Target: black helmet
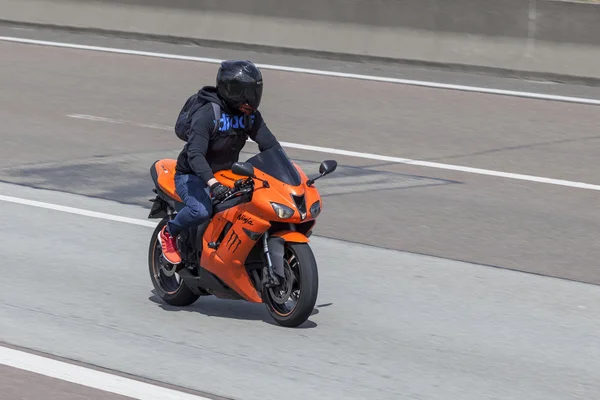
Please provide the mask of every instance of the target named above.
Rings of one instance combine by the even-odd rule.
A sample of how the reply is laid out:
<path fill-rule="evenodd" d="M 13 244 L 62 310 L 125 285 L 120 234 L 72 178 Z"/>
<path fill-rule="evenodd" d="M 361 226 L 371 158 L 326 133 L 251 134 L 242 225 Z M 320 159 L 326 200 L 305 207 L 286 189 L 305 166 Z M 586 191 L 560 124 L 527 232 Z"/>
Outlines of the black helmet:
<path fill-rule="evenodd" d="M 259 69 L 250 61 L 232 60 L 222 62 L 217 75 L 217 93 L 226 104 L 234 110 L 238 110 L 240 106 L 246 103 L 252 107 L 253 111 L 257 110 L 261 101 L 263 89 L 263 84 L 262 75 Z"/>

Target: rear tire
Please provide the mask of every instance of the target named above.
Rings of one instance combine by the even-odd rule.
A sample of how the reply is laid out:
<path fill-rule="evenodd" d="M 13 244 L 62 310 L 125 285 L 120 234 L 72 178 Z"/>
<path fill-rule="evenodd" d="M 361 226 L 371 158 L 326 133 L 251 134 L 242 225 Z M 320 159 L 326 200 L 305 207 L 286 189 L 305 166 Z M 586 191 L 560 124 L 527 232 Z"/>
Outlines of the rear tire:
<path fill-rule="evenodd" d="M 150 278 L 158 296 L 166 303 L 175 306 L 188 306 L 194 303 L 200 296 L 193 293 L 178 274 L 176 272 L 171 275 L 170 271 L 175 267 L 166 261 L 162 255 L 162 249 L 158 237 L 160 232 L 167 222 L 169 218 L 164 218 L 157 226 L 151 238 L 148 255 L 148 259 Z"/>
<path fill-rule="evenodd" d="M 262 293 L 263 300 L 270 314 L 279 325 L 286 327 L 296 327 L 306 322 L 312 313 L 317 299 L 319 284 L 317 262 L 309 245 L 305 243 L 285 243 L 284 266 L 286 278 L 279 287 L 263 288 Z M 294 298 L 295 304 L 291 307 L 281 303 L 291 291 L 292 296 L 299 294 L 299 298 Z M 289 279 L 293 274 L 295 281 L 290 285 Z"/>

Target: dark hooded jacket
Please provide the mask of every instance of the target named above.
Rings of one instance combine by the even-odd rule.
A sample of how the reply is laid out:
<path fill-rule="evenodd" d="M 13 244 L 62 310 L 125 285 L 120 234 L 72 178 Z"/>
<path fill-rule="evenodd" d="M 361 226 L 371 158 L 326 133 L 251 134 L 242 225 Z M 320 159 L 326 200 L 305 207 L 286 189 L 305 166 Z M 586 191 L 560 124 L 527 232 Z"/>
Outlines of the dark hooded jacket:
<path fill-rule="evenodd" d="M 196 174 L 206 182 L 214 177 L 214 173 L 220 170 L 230 169 L 233 163 L 239 160 L 239 154 L 246 143 L 248 137 L 257 143 L 261 152 L 280 145 L 265 123 L 260 113 L 256 111 L 253 115 L 247 116 L 238 111 L 232 111 L 217 96 L 215 87 L 206 86 L 199 91 L 199 98 L 208 102 L 197 110 L 192 117 L 188 141 L 177 158 L 176 171 L 181 174 Z M 216 122 L 211 102 L 219 104 L 221 108 L 221 120 Z M 220 124 L 218 130 L 213 133 L 216 123 Z"/>

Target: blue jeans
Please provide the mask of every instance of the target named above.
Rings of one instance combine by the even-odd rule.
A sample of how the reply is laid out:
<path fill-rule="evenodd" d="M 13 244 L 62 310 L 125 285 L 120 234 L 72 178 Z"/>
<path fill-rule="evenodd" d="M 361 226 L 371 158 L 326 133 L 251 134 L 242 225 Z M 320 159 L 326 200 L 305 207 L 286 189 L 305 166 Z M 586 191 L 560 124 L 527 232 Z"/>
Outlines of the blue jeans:
<path fill-rule="evenodd" d="M 167 224 L 169 233 L 174 237 L 178 235 L 182 230 L 199 225 L 211 217 L 213 212 L 212 203 L 210 196 L 210 189 L 202 179 L 195 175 L 184 175 L 176 173 L 174 178 L 177 192 L 185 204 L 184 208 L 178 212 L 175 218 Z"/>

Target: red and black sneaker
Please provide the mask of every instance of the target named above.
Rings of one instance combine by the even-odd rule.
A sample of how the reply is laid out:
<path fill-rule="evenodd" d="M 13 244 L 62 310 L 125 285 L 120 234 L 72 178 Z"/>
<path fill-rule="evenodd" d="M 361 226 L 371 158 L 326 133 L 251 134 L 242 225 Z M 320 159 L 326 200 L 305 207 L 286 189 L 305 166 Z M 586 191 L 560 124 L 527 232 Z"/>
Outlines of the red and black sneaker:
<path fill-rule="evenodd" d="M 171 264 L 177 264 L 181 263 L 181 257 L 179 252 L 177 248 L 176 238 L 172 237 L 166 229 L 166 225 L 159 234 L 158 238 L 162 248 L 163 257 Z"/>

